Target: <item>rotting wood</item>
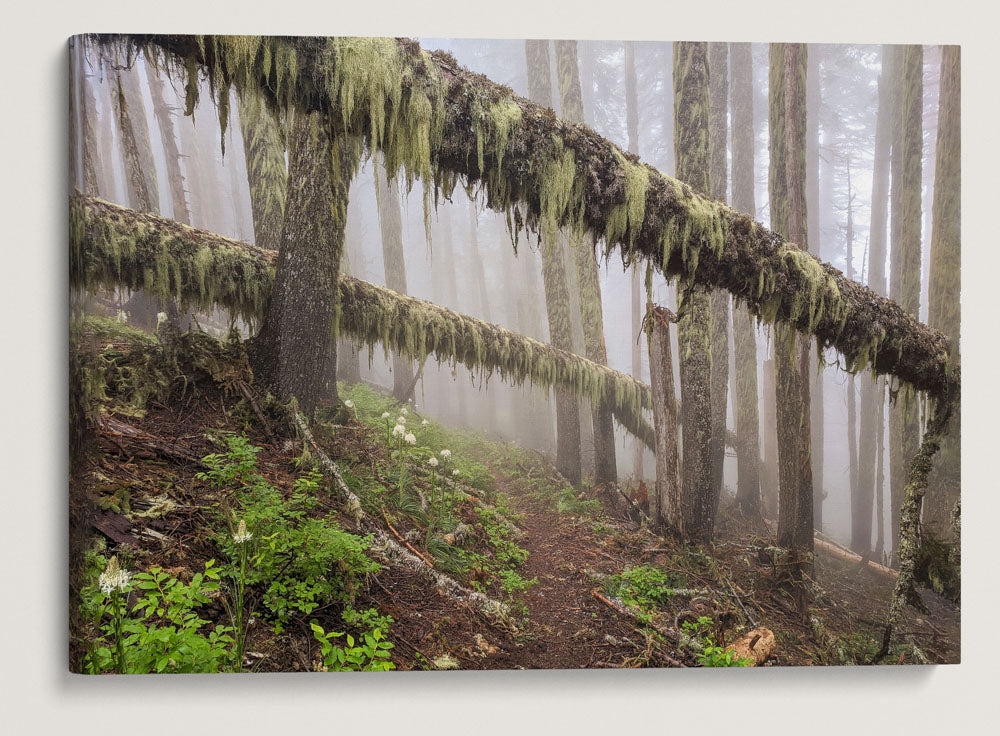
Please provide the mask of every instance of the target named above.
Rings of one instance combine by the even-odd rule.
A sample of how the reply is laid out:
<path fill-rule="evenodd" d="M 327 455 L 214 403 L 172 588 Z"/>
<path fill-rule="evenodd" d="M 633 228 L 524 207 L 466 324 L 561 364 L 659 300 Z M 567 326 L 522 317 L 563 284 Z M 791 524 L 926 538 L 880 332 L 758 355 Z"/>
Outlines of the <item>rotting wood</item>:
<path fill-rule="evenodd" d="M 774 634 L 769 628 L 759 627 L 748 632 L 726 647 L 726 650 L 731 651 L 739 658 L 752 660 L 754 666 L 761 666 L 772 656 L 777 648 L 777 642 Z"/>

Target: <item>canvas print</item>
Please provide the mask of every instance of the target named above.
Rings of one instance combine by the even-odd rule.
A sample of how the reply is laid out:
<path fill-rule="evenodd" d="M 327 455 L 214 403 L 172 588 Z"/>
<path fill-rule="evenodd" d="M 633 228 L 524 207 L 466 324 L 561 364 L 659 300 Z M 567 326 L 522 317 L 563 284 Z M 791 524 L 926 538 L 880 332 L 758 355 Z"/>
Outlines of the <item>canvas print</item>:
<path fill-rule="evenodd" d="M 72 672 L 95 674 L 956 664 L 960 659 L 960 50 L 957 46 L 90 34 L 69 40 L 70 483 L 69 662 Z"/>

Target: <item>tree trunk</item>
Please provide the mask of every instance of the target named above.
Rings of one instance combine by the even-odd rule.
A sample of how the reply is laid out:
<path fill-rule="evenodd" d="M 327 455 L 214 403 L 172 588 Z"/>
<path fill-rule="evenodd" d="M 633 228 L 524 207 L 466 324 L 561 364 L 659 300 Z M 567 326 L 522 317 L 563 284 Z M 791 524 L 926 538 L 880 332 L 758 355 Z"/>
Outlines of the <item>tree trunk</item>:
<path fill-rule="evenodd" d="M 778 486 L 779 488 L 777 421 L 777 400 L 775 374 L 775 363 L 774 358 L 763 360 L 763 379 L 761 402 L 763 407 L 762 430 L 762 438 L 763 462 L 761 475 L 763 511 L 766 518 L 772 520 L 778 517 Z"/>
<path fill-rule="evenodd" d="M 276 355 L 274 374 L 270 378 L 271 387 L 282 400 L 296 398 L 302 411 L 309 417 L 321 399 L 336 395 L 336 347 L 334 326 L 338 291 L 337 286 L 342 252 L 350 182 L 359 160 L 358 140 L 340 137 L 333 142 L 318 113 L 295 114 L 290 135 L 288 193 L 274 288 L 265 321 L 277 324 L 273 341 L 255 347 L 261 356 Z"/>
<path fill-rule="evenodd" d="M 746 516 L 759 516 L 761 503 L 759 426 L 757 371 L 757 352 L 754 319 L 745 306 L 733 305 L 733 327 L 735 362 L 733 387 L 737 442 L 737 499 L 741 512 Z M 730 43 L 732 76 L 731 87 L 732 130 L 732 204 L 735 209 L 751 215 L 755 214 L 754 175 L 753 79 L 751 47 L 749 43 Z"/>
<path fill-rule="evenodd" d="M 154 67 L 148 61 L 144 66 L 149 86 L 153 110 L 159 130 L 164 156 L 165 172 L 167 177 L 172 205 L 173 219 L 184 224 L 191 224 L 190 212 L 185 195 L 185 182 L 181 167 L 181 160 L 174 123 L 174 108 L 167 104 L 164 89 L 164 83 Z"/>
<path fill-rule="evenodd" d="M 625 74 L 626 116 L 629 152 L 639 155 L 639 141 L 638 100 L 634 42 L 626 41 L 624 45 L 625 55 Z M 631 347 L 631 365 L 632 375 L 638 380 L 642 381 L 642 352 L 639 338 L 644 311 L 642 302 L 639 263 L 635 262 L 631 270 L 631 333 L 634 338 Z M 637 437 L 634 444 L 633 474 L 637 483 L 642 482 L 644 476 L 643 467 L 646 447 Z"/>
<path fill-rule="evenodd" d="M 545 232 L 540 233 L 543 265 L 543 281 L 550 342 L 556 348 L 572 351 L 572 337 L 569 306 L 569 294 L 562 239 Z M 556 464 L 559 471 L 570 483 L 578 486 L 581 480 L 580 421 L 578 405 L 575 397 L 556 390 L 557 458 Z M 535 102 L 546 107 L 552 107 L 551 72 L 547 41 L 526 40 L 525 45 L 528 71 L 529 97 Z"/>
<path fill-rule="evenodd" d="M 811 552 L 813 536 L 813 504 L 810 439 L 809 388 L 809 339 L 780 324 L 775 331 L 775 366 L 779 476 L 779 502 L 778 543 L 799 552 Z M 769 182 L 772 227 L 805 250 L 807 244 L 805 125 L 806 48 L 801 44 L 772 44 L 769 93 L 771 150 Z"/>
<path fill-rule="evenodd" d="M 402 237 L 402 220 L 398 178 L 394 177 L 388 178 L 384 167 L 380 160 L 373 168 L 381 237 L 386 287 L 405 295 L 407 291 L 406 269 Z M 410 389 L 414 385 L 412 361 L 404 356 L 393 354 L 392 364 L 393 382 L 393 396 L 399 401 L 404 402 L 411 398 Z"/>
<path fill-rule="evenodd" d="M 849 468 L 849 491 L 853 509 L 856 502 L 860 502 L 859 492 L 858 450 L 856 392 L 855 374 L 849 373 L 847 381 L 847 437 Z M 854 279 L 853 254 L 854 225 L 853 220 L 853 191 L 851 178 L 850 159 L 848 158 L 846 171 L 847 175 L 847 208 L 846 241 L 846 269 L 848 278 Z M 871 497 L 867 496 L 867 513 L 870 528 L 871 507 L 870 503 Z M 865 551 L 870 548 L 866 544 Z"/>
<path fill-rule="evenodd" d="M 893 161 L 893 181 L 899 178 L 899 186 L 892 203 L 893 236 L 889 296 L 907 313 L 915 317 L 919 314 L 921 255 L 921 204 L 923 51 L 920 45 L 908 45 L 903 48 L 901 55 L 898 115 L 900 128 L 898 166 L 895 155 Z M 916 454 L 919 444 L 918 405 L 911 391 L 900 391 L 890 413 L 890 479 L 893 523 L 897 526 L 908 475 L 909 461 Z M 895 551 L 899 533 L 898 527 L 894 528 L 893 543 Z"/>
<path fill-rule="evenodd" d="M 114 83 L 111 93 L 112 107 L 119 135 L 119 147 L 127 183 L 127 190 L 130 206 L 138 211 L 151 212 L 158 212 L 158 203 L 155 197 L 155 191 L 149 187 L 146 167 L 151 165 L 152 154 L 148 150 L 149 139 L 144 110 L 141 106 L 141 100 L 133 112 L 132 105 L 137 104 L 133 94 L 126 95 L 121 72 L 116 70 Z M 128 77 L 130 71 L 125 70 L 125 76 Z"/>
<path fill-rule="evenodd" d="M 491 311 L 483 261 L 484 251 L 480 249 L 478 234 L 478 214 L 475 201 L 471 198 L 468 205 L 469 217 L 469 240 L 466 249 L 470 260 L 474 287 L 478 297 L 478 316 L 488 322 L 494 321 Z M 491 391 L 484 379 L 480 385 L 479 397 L 485 400 L 485 416 L 481 418 L 484 426 L 488 431 L 496 431 L 498 427 L 496 393 L 495 389 Z"/>
<path fill-rule="evenodd" d="M 703 286 L 691 285 L 680 294 L 679 345 L 682 427 L 683 436 L 682 485 L 683 524 L 685 537 L 692 541 L 708 542 L 713 532 L 715 503 L 712 484 L 711 439 L 712 434 L 711 387 L 711 309 L 709 293 Z M 673 65 L 675 127 L 675 158 L 678 177 L 699 192 L 707 194 L 709 190 L 709 76 L 706 43 L 684 43 L 674 44 Z"/>
<path fill-rule="evenodd" d="M 594 362 L 603 365 L 607 364 L 599 274 L 593 240 L 586 236 L 581 238 L 573 234 L 570 238 L 570 247 L 578 284 L 585 357 Z M 584 116 L 577 55 L 576 41 L 555 41 L 561 110 L 564 118 L 572 122 L 584 123 Z M 616 451 L 612 415 L 608 407 L 601 405 L 592 405 L 594 439 L 595 487 L 617 482 Z"/>
<path fill-rule="evenodd" d="M 729 301 L 729 293 L 718 289 L 711 292 L 711 471 L 713 518 L 722 492 L 727 424 L 727 406 L 729 375 L 728 347 Z M 728 112 L 728 45 L 724 43 L 709 43 L 708 50 L 710 100 L 709 117 L 710 185 L 712 198 L 727 202 L 728 178 L 727 164 Z"/>
<path fill-rule="evenodd" d="M 668 531 L 681 535 L 685 535 L 682 499 L 678 463 L 677 430 L 677 415 L 669 334 L 670 315 L 666 310 L 652 305 L 651 293 L 647 317 L 650 333 L 650 376 L 653 399 L 653 411 L 656 440 L 656 476 L 655 491 L 649 498 L 650 515 L 654 524 L 665 526 Z"/>
<path fill-rule="evenodd" d="M 808 49 L 806 92 L 806 150 L 807 162 L 806 181 L 808 221 L 808 250 L 819 258 L 822 251 L 819 198 L 819 123 L 821 107 L 820 64 L 823 45 L 809 44 Z M 824 420 L 825 415 L 822 355 L 815 344 L 810 344 L 811 359 L 810 364 L 810 426 L 812 461 L 813 507 L 815 529 L 823 529 L 823 500 L 826 496 L 823 479 L 824 453 Z M 853 374 L 849 380 L 853 382 Z"/>
<path fill-rule="evenodd" d="M 929 325 L 942 331 L 950 339 L 955 360 L 959 360 L 960 327 L 961 201 L 961 126 L 960 47 L 944 46 L 942 53 L 931 245 L 928 314 Z M 960 500 L 961 478 L 961 439 L 959 410 L 957 407 L 949 431 L 943 439 L 928 488 L 923 517 L 923 528 L 936 537 L 951 543 L 958 543 L 958 526 L 951 521 Z"/>
<path fill-rule="evenodd" d="M 857 498 L 852 500 L 851 516 L 852 520 L 851 549 L 863 556 L 870 550 L 872 537 L 871 522 L 873 497 L 877 511 L 877 519 L 875 556 L 881 561 L 884 546 L 883 487 L 881 481 L 883 472 L 885 383 L 881 378 L 865 374 L 861 378 L 861 386 Z M 879 79 L 878 108 L 876 124 L 868 276 L 868 286 L 877 294 L 886 295 L 885 268 L 887 250 L 886 225 L 888 205 L 891 134 L 893 73 L 891 68 L 893 52 L 890 46 L 882 46 L 882 69 Z"/>

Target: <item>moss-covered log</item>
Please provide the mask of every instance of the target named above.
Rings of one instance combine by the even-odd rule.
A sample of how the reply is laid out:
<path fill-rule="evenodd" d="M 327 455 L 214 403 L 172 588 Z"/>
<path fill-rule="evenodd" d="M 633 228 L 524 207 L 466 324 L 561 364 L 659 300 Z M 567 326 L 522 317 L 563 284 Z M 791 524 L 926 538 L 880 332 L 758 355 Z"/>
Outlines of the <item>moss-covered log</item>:
<path fill-rule="evenodd" d="M 218 303 L 251 323 L 260 323 L 272 288 L 278 253 L 186 226 L 148 213 L 142 213 L 76 193 L 70 199 L 70 284 L 89 289 L 118 285 L 145 289 L 157 296 L 179 298 L 184 307 L 208 308 Z M 593 363 L 582 357 L 478 319 L 341 274 L 339 328 L 370 347 L 376 343 L 420 361 L 432 354 L 440 360 L 455 360 L 478 372 L 495 373 L 508 382 L 551 386 L 572 395 L 609 403 L 622 427 L 654 446 L 653 429 L 640 413 L 652 405 L 649 387 L 626 375 Z"/>
<path fill-rule="evenodd" d="M 940 396 L 957 376 L 948 372 L 949 346 L 946 336 L 923 325 L 897 305 L 877 295 L 752 220 L 637 161 L 587 127 L 560 121 L 546 108 L 514 95 L 510 90 L 460 67 L 448 53 L 422 51 L 414 41 L 401 39 L 122 35 L 103 35 L 96 40 L 105 45 L 134 44 L 160 50 L 179 62 L 175 69 L 191 78 L 206 69 L 215 89 L 259 87 L 274 105 L 322 110 L 341 129 L 363 135 L 370 147 L 384 150 L 390 171 L 404 167 L 409 181 L 418 175 L 448 191 L 460 175 L 486 188 L 488 206 L 511 214 L 515 225 L 524 218 L 528 224 L 577 225 L 619 249 L 628 262 L 639 252 L 664 274 L 728 291 L 766 321 L 785 321 L 845 355 L 849 368 L 872 367 L 877 373 L 892 374 L 916 388 Z M 188 84 L 190 106 L 197 102 L 197 85 Z M 226 95 L 217 95 L 221 109 L 228 104 Z"/>

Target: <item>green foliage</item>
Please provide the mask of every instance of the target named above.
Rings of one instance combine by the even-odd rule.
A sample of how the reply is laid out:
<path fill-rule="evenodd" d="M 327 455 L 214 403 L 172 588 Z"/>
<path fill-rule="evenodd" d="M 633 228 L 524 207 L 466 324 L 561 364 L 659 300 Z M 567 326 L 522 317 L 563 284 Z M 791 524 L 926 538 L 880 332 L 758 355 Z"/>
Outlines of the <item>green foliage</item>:
<path fill-rule="evenodd" d="M 610 596 L 620 598 L 626 605 L 648 612 L 667 604 L 673 596 L 675 589 L 686 587 L 686 579 L 681 575 L 674 573 L 667 573 L 649 565 L 645 565 L 638 567 L 627 567 L 620 574 L 611 576 L 605 579 L 604 586 L 606 591 Z"/>
<path fill-rule="evenodd" d="M 747 658 L 740 658 L 734 652 L 723 647 L 716 643 L 714 636 L 711 632 L 715 624 L 711 617 L 701 616 L 695 621 L 686 621 L 682 623 L 682 631 L 697 645 L 695 655 L 700 664 L 705 667 L 739 667 L 752 666 L 754 660 Z"/>
<path fill-rule="evenodd" d="M 259 589 L 266 614 L 279 632 L 294 614 L 310 612 L 332 601 L 352 601 L 360 578 L 378 570 L 379 566 L 364 554 L 370 540 L 343 531 L 332 518 L 309 516 L 318 506 L 317 495 L 322 477 L 316 470 L 308 471 L 297 479 L 292 494 L 286 499 L 258 473 L 255 456 L 259 449 L 252 446 L 246 437 L 228 437 L 229 452 L 207 456 L 204 461 L 211 469 L 198 476 L 217 487 L 233 489 L 237 514 L 254 536 L 247 544 L 249 567 L 245 578 L 247 586 Z M 240 549 L 228 531 L 218 536 L 217 543 L 231 561 L 240 559 Z M 235 575 L 236 571 L 227 569 L 227 573 Z"/>
<path fill-rule="evenodd" d="M 97 612 L 95 622 L 100 632 L 84 662 L 84 671 L 93 674 L 117 670 L 132 674 L 172 672 L 181 673 L 221 671 L 232 660 L 233 628 L 219 625 L 209 628 L 210 621 L 201 618 L 195 610 L 208 603 L 219 591 L 220 570 L 209 560 L 203 573 L 196 573 L 188 585 L 156 567 L 132 577 L 131 586 L 139 592 L 130 614 L 122 614 L 119 628 L 124 657 L 124 667 L 116 667 L 116 642 L 114 599 L 118 591 L 108 596 L 93 580 L 82 592 L 84 614 Z M 95 571 L 88 565 L 88 574 L 93 575 Z"/>
<path fill-rule="evenodd" d="M 393 621 L 392 617 L 379 615 L 375 608 L 360 612 L 348 607 L 342 614 L 342 619 L 350 626 L 362 629 L 363 633 L 356 639 L 353 635 L 340 632 L 327 632 L 314 620 L 310 624 L 314 637 L 320 644 L 323 662 L 321 671 L 388 671 L 396 668 L 391 659 L 391 651 L 395 645 L 387 639 L 389 626 Z M 334 639 L 345 637 L 346 648 L 334 644 Z"/>
<path fill-rule="evenodd" d="M 580 499 L 574 489 L 568 487 L 560 490 L 557 505 L 557 510 L 561 513 L 565 513 L 583 516 L 596 516 L 600 514 L 602 510 L 601 502 L 597 499 Z"/>

